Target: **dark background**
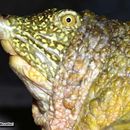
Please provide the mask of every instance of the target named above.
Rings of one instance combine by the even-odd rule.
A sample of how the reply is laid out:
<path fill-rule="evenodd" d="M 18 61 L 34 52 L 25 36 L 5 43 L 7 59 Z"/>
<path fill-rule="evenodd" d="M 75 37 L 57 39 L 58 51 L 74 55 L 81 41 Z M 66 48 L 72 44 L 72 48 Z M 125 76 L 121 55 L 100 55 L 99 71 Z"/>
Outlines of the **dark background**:
<path fill-rule="evenodd" d="M 26 89 L 24 85 L 16 76 L 10 69 L 8 65 L 8 55 L 4 52 L 2 48 L 0 46 L 0 122 L 5 122 L 10 121 L 15 123 L 15 127 L 9 127 L 11 128 L 4 127 L 0 127 L 0 130 L 39 130 L 39 128 L 35 126 L 31 114 L 31 104 L 32 100 L 31 96 L 27 90 Z M 3 14 L 27 15 L 30 15 L 34 13 L 39 12 L 46 9 L 55 7 L 60 9 L 64 8 L 68 8 L 73 9 L 77 11 L 81 11 L 85 9 L 88 9 L 95 12 L 96 14 L 103 15 L 107 16 L 110 19 L 119 19 L 124 21 L 129 20 L 130 20 L 130 0 L 0 0 L 0 13 Z"/>

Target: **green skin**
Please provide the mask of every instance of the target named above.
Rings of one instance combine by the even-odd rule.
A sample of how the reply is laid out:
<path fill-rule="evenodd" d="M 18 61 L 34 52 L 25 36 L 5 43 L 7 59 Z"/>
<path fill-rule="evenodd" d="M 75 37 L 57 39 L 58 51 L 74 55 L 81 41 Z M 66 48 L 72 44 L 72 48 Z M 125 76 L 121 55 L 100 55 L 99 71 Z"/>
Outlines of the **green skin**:
<path fill-rule="evenodd" d="M 34 97 L 34 101 L 32 107 L 32 113 L 36 124 L 41 126 L 41 130 L 125 130 L 130 129 L 130 61 L 130 23 L 120 22 L 116 20 L 108 20 L 104 17 L 100 17 L 87 10 L 80 13 L 70 10 L 64 10 L 50 9 L 39 14 L 31 16 L 23 17 L 9 16 L 5 18 L 1 18 L 0 27 L 0 36 L 3 48 L 12 55 L 10 59 L 10 65 L 13 70 L 25 84 Z M 31 72 L 28 68 L 34 69 Z M 28 74 L 33 72 L 33 76 Z"/>

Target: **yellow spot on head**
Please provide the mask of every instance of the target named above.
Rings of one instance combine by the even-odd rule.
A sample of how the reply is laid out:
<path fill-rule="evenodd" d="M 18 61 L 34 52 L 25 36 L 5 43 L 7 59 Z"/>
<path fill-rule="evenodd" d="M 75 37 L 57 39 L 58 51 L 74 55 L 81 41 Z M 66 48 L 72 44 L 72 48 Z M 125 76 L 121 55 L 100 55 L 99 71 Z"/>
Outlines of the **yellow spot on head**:
<path fill-rule="evenodd" d="M 53 47 L 56 45 L 53 43 L 52 43 L 48 46 Z"/>
<path fill-rule="evenodd" d="M 63 48 L 65 47 L 59 44 L 57 47 L 57 49 L 61 51 L 61 50 L 65 49 Z"/>

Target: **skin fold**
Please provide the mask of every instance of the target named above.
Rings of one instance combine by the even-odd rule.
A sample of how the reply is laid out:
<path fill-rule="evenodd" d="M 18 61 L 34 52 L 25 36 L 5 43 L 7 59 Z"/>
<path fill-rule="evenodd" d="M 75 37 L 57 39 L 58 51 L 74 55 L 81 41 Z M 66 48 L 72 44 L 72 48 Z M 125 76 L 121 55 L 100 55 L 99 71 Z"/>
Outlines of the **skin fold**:
<path fill-rule="evenodd" d="M 34 120 L 37 125 L 40 125 L 42 130 L 130 130 L 130 22 L 120 22 L 117 20 L 109 20 L 104 17 L 100 17 L 89 11 L 88 10 L 78 13 L 72 10 L 66 10 L 49 9 L 38 14 L 23 17 L 15 16 L 0 17 L 0 33 L 1 45 L 6 52 L 10 54 L 10 58 L 9 63 L 11 68 L 24 83 L 34 99 L 32 106 L 32 113 Z"/>

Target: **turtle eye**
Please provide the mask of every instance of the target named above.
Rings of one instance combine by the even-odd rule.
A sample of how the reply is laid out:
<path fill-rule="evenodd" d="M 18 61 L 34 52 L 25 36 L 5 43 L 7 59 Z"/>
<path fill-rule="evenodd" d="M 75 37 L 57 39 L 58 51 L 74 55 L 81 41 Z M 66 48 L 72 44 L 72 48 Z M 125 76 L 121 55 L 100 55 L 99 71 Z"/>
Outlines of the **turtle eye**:
<path fill-rule="evenodd" d="M 63 16 L 62 15 L 61 21 L 64 26 L 69 26 L 67 27 L 74 26 L 76 23 L 76 16 L 72 15 L 68 15 L 70 14 Z"/>

